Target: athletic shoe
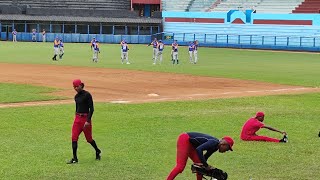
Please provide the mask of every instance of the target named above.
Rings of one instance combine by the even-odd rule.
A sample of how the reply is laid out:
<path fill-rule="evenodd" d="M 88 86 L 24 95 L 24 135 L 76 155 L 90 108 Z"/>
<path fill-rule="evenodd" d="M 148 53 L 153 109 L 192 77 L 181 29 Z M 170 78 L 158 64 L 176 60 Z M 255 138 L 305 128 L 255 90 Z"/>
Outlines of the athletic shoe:
<path fill-rule="evenodd" d="M 130 62 L 125 63 L 128 64 L 130 64 Z"/>
<path fill-rule="evenodd" d="M 100 156 L 101 152 L 100 150 L 96 152 L 96 160 L 101 160 L 101 154 Z"/>
<path fill-rule="evenodd" d="M 76 159 L 72 158 L 71 160 L 66 163 L 69 164 L 74 164 L 78 163 L 78 159 Z"/>
<path fill-rule="evenodd" d="M 283 135 L 285 136 L 281 139 L 280 140 L 279 142 L 283 143 L 287 143 L 288 142 L 288 138 L 287 135 Z"/>
<path fill-rule="evenodd" d="M 153 63 L 153 65 L 156 65 L 156 63 Z"/>

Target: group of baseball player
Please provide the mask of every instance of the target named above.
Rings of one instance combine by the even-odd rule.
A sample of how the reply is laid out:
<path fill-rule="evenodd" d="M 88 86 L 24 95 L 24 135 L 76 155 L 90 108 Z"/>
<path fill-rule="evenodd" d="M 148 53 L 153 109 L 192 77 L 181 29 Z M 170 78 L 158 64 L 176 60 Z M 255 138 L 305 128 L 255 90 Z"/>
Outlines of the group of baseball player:
<path fill-rule="evenodd" d="M 152 45 L 153 47 L 153 52 L 152 57 L 153 65 L 160 64 L 162 63 L 163 59 L 163 53 L 165 46 L 165 44 L 161 41 L 163 40 L 157 40 L 157 38 L 155 38 L 148 46 Z M 121 64 L 131 64 L 129 60 L 129 46 L 126 40 L 123 39 L 120 43 L 121 51 Z M 197 40 L 189 44 L 189 49 L 190 63 L 196 64 L 198 61 L 197 51 L 199 46 L 199 44 Z M 94 62 L 98 62 L 99 55 L 100 51 L 100 47 L 99 42 L 95 37 L 93 37 L 90 43 L 91 50 L 93 51 L 93 55 L 92 60 Z M 174 41 L 171 45 L 172 50 L 171 51 L 172 64 L 179 64 L 178 54 L 178 50 L 179 46 L 176 39 Z M 56 41 L 54 41 L 55 54 L 56 54 L 56 50 L 57 44 L 56 46 Z"/>
<path fill-rule="evenodd" d="M 32 36 L 31 41 L 33 42 L 37 42 L 37 41 L 36 34 L 37 36 L 37 31 L 36 29 L 32 29 Z M 16 29 L 13 29 L 12 34 L 12 40 L 13 42 L 17 42 L 17 35 L 18 33 Z M 42 41 L 45 42 L 46 42 L 46 33 L 45 29 L 43 29 L 42 34 Z"/>
<path fill-rule="evenodd" d="M 59 56 L 59 58 L 61 61 L 64 54 L 64 44 L 62 39 L 58 37 L 56 37 L 54 41 L 54 56 L 52 58 L 53 61 L 58 61 L 57 58 L 58 54 Z"/>

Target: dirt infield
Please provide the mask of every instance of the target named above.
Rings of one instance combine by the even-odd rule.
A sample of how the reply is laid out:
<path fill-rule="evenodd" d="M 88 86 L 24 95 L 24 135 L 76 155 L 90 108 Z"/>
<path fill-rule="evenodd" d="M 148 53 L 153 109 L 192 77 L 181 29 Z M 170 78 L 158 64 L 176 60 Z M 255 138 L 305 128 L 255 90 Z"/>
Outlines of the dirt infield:
<path fill-rule="evenodd" d="M 292 86 L 282 85 L 252 81 L 197 76 L 166 73 L 150 72 L 126 70 L 99 68 L 80 67 L 45 65 L 6 64 L 1 62 L 0 67 L 0 82 L 16 83 L 23 84 L 28 84 L 58 88 L 63 89 L 53 94 L 70 98 L 70 100 L 56 101 L 50 101 L 34 103 L 35 102 L 0 105 L 0 107 L 7 107 L 48 104 L 71 103 L 75 92 L 72 86 L 72 80 L 78 78 L 82 79 L 85 84 L 85 88 L 91 92 L 96 102 L 131 103 L 136 103 L 165 101 L 188 100 L 202 99 L 223 98 L 283 94 L 302 93 L 319 91 L 319 88 L 311 88 L 296 86 Z"/>

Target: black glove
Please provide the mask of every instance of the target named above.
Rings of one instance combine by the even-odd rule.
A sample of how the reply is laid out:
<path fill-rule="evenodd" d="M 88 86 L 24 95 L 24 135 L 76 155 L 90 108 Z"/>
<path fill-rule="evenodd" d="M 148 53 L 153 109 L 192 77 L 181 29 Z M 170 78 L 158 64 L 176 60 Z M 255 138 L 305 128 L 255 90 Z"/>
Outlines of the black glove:
<path fill-rule="evenodd" d="M 192 173 L 196 173 L 200 174 L 204 176 L 208 176 L 214 178 L 218 180 L 227 180 L 228 176 L 229 175 L 225 172 L 217 168 L 212 167 L 209 169 L 202 165 L 197 164 L 193 164 L 192 163 L 191 168 Z"/>

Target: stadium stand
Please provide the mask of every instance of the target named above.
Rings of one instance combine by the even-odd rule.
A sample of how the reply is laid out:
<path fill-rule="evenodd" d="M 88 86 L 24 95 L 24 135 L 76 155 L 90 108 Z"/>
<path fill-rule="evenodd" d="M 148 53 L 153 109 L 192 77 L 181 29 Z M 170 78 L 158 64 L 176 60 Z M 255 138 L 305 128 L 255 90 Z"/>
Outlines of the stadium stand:
<path fill-rule="evenodd" d="M 320 1 L 318 0 L 307 0 L 303 1 L 297 8 L 296 6 L 296 9 L 291 12 L 296 13 L 320 13 Z"/>
<path fill-rule="evenodd" d="M 198 12 L 207 11 L 207 9 L 208 9 L 218 0 L 194 0 L 191 4 L 188 10 L 188 11 L 193 12 Z"/>
<path fill-rule="evenodd" d="M 172 11 L 183 12 L 187 11 L 191 4 L 193 0 L 186 0 L 182 1 L 182 0 L 181 1 L 177 0 L 162 0 L 162 10 L 165 11 Z"/>
<path fill-rule="evenodd" d="M 239 0 L 223 0 L 214 8 L 210 10 L 213 11 L 226 12 L 232 9 L 241 10 L 251 9 L 256 10 L 257 13 L 281 13 L 286 14 L 291 13 L 293 9 L 299 5 L 303 0 L 284 0 L 278 1 L 280 0 Z"/>

